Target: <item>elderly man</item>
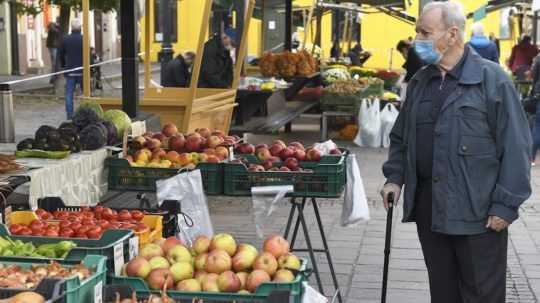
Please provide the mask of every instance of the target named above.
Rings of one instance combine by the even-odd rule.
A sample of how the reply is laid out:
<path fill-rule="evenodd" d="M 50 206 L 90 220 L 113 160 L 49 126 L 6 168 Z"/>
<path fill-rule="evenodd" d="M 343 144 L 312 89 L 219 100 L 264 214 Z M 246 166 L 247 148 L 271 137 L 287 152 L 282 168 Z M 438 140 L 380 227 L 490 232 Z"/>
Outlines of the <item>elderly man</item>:
<path fill-rule="evenodd" d="M 482 23 L 477 22 L 472 25 L 472 36 L 469 45 L 481 56 L 485 59 L 492 61 L 499 64 L 499 55 L 498 50 L 496 44 L 487 37 L 484 33 L 484 28 Z"/>
<path fill-rule="evenodd" d="M 505 303 L 505 285 L 507 254 L 508 225 L 518 218 L 518 207 L 530 196 L 530 165 L 531 139 L 525 116 L 512 83 L 500 66 L 481 57 L 464 44 L 465 18 L 459 5 L 452 2 L 432 2 L 425 6 L 417 24 L 414 46 L 419 57 L 428 64 L 415 75 L 409 83 L 406 100 L 390 136 L 391 142 L 388 160 L 382 168 L 387 181 L 381 193 L 388 208 L 388 194 L 392 193 L 397 201 L 404 185 L 403 222 L 415 222 L 428 271 L 432 303 Z"/>
<path fill-rule="evenodd" d="M 82 67 L 83 61 L 83 38 L 81 34 L 81 23 L 79 19 L 75 19 L 71 21 L 71 34 L 64 37 L 59 53 L 60 63 L 61 61 L 61 67 L 67 70 L 76 69 L 74 68 Z M 74 112 L 73 97 L 78 84 L 82 89 L 83 80 L 82 82 L 82 70 L 70 71 L 64 75 L 66 80 L 65 95 L 65 104 L 67 115 L 67 119 L 72 119 Z"/>
<path fill-rule="evenodd" d="M 202 88 L 230 88 L 232 84 L 234 75 L 233 76 L 234 65 L 231 53 L 234 49 L 234 44 L 236 40 L 236 34 L 234 29 L 228 28 L 220 35 L 216 33 L 205 45 L 198 86 Z"/>

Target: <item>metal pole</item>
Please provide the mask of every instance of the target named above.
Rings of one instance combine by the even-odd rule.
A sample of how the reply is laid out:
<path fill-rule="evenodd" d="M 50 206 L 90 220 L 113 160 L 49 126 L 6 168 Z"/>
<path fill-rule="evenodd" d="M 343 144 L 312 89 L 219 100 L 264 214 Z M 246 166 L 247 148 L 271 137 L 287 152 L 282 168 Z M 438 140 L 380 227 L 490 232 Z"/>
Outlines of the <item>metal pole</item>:
<path fill-rule="evenodd" d="M 285 3 L 285 34 L 284 49 L 290 51 L 292 48 L 292 0 L 286 0 Z"/>
<path fill-rule="evenodd" d="M 172 18 L 170 0 L 160 0 L 160 16 L 162 20 L 162 48 L 159 54 L 161 65 L 161 84 L 164 85 L 165 73 L 165 68 L 168 62 L 172 60 L 174 52 L 172 48 L 171 39 L 172 34 L 171 25 L 172 23 L 171 16 Z"/>
<path fill-rule="evenodd" d="M 13 105 L 13 98 L 11 90 L 9 84 L 0 84 L 0 143 L 15 143 L 15 133 Z"/>
<path fill-rule="evenodd" d="M 83 30 L 83 67 L 84 65 L 83 74 L 83 93 L 84 97 L 90 97 L 91 93 L 90 64 L 90 34 L 89 13 L 90 7 L 89 0 L 82 0 L 83 14 Z"/>
<path fill-rule="evenodd" d="M 121 63 L 122 77 L 122 110 L 128 114 L 132 118 L 136 117 L 138 113 L 139 93 L 138 95 L 139 81 L 138 75 L 137 42 L 137 31 L 136 10 L 135 1 L 131 0 L 121 0 L 121 4 L 120 8 L 121 14 L 121 30 L 122 34 L 121 45 L 122 65 Z"/>
<path fill-rule="evenodd" d="M 19 75 L 20 73 L 19 61 L 18 28 L 18 22 L 16 10 L 16 4 L 12 1 L 9 2 L 10 16 L 10 25 L 11 45 L 12 71 L 12 75 Z"/>

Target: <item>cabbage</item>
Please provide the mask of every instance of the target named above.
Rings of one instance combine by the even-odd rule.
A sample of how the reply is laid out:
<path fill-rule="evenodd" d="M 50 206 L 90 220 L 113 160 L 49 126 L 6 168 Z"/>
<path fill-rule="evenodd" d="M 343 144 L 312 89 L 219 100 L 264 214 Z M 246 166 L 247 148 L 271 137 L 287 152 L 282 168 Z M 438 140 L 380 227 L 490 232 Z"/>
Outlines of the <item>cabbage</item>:
<path fill-rule="evenodd" d="M 112 122 L 108 121 L 104 121 L 100 123 L 107 129 L 107 145 L 111 146 L 115 144 L 118 140 L 117 139 L 117 129 L 115 125 Z"/>
<path fill-rule="evenodd" d="M 122 140 L 124 132 L 127 131 L 127 132 L 131 131 L 131 120 L 128 115 L 124 112 L 120 110 L 118 110 L 112 109 L 114 110 L 109 110 L 105 112 L 104 117 L 103 117 L 105 121 L 109 121 L 110 122 L 116 127 L 118 140 Z"/>
<path fill-rule="evenodd" d="M 104 114 L 104 112 L 100 104 L 94 103 L 96 102 L 86 100 L 81 102 L 76 112 L 84 108 L 88 108 L 94 111 L 100 119 L 102 119 Z"/>
<path fill-rule="evenodd" d="M 95 150 L 100 148 L 106 145 L 107 139 L 106 134 L 104 130 L 105 127 L 101 126 L 97 124 L 89 125 L 82 130 L 80 134 L 80 142 L 84 150 Z"/>
<path fill-rule="evenodd" d="M 98 123 L 101 120 L 97 113 L 93 110 L 87 107 L 82 107 L 84 108 L 79 108 L 74 115 L 72 121 L 78 128 L 80 130 L 84 129 L 86 126 Z"/>

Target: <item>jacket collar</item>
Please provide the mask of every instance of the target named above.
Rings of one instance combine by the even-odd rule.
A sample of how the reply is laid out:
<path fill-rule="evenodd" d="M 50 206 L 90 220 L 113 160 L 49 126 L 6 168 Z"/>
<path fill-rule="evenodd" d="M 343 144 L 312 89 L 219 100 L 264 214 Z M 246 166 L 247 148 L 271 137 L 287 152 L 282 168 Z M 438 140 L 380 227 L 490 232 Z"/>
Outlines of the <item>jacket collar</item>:
<path fill-rule="evenodd" d="M 469 45 L 464 46 L 470 49 L 464 54 L 467 54 L 459 80 L 459 84 L 472 85 L 477 84 L 483 82 L 483 74 L 479 68 L 483 63 L 482 57 L 475 52 Z M 426 66 L 419 71 L 413 79 L 419 82 L 427 81 L 430 74 Z"/>

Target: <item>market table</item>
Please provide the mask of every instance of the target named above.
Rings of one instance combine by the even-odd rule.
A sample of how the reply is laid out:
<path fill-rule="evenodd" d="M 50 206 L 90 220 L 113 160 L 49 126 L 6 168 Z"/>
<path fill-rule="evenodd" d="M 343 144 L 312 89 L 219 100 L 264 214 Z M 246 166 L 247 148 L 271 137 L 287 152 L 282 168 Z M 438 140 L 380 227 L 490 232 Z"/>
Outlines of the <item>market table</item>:
<path fill-rule="evenodd" d="M 234 120 L 236 125 L 242 125 L 249 120 L 252 116 L 267 116 L 267 99 L 274 93 L 271 91 L 255 90 L 241 89 L 237 89 L 236 101 L 239 105 L 233 110 Z"/>

